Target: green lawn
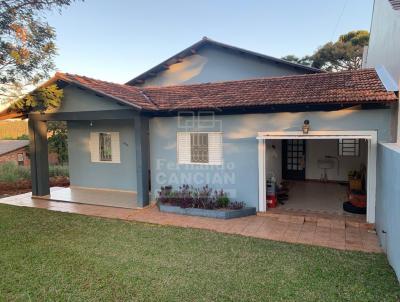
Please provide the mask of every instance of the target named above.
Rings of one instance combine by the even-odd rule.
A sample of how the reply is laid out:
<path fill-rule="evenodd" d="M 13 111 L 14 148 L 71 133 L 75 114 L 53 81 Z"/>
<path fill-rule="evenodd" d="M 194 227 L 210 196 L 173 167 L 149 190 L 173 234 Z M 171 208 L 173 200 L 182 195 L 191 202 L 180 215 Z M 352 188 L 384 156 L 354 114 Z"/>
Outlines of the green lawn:
<path fill-rule="evenodd" d="M 0 301 L 41 301 L 45 300 L 52 301 L 124 301 L 128 300 L 151 301 L 334 301 L 342 300 L 361 301 L 399 301 L 400 290 L 394 274 L 383 255 L 340 251 L 330 249 L 283 243 L 205 231 L 127 222 L 54 212 L 44 210 L 0 205 Z"/>

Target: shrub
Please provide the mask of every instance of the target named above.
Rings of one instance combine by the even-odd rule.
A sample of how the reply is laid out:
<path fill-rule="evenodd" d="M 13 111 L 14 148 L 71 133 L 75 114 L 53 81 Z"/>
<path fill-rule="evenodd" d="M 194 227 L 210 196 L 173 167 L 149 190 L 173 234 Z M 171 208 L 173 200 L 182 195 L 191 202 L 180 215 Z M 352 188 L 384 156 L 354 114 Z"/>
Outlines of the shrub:
<path fill-rule="evenodd" d="M 218 191 L 220 192 L 216 192 L 217 198 L 217 200 L 216 200 L 219 207 L 224 208 L 228 207 L 228 205 L 230 202 L 230 200 L 227 194 L 222 190 Z"/>
<path fill-rule="evenodd" d="M 220 208 L 239 209 L 244 207 L 244 202 L 231 202 L 227 194 L 223 190 L 217 191 L 212 189 L 206 185 L 201 188 L 195 188 L 192 186 L 187 185 L 183 185 L 177 190 L 173 190 L 171 186 L 161 187 L 157 200 L 160 204 L 167 204 L 184 208 L 218 209 Z"/>
<path fill-rule="evenodd" d="M 29 180 L 30 178 L 30 169 L 23 166 L 18 166 L 16 163 L 12 162 L 5 162 L 7 163 L 0 164 L 0 181 L 10 183 L 15 182 L 19 180 Z"/>
<path fill-rule="evenodd" d="M 61 176 L 68 177 L 69 175 L 69 171 L 68 166 L 64 165 L 53 165 L 49 166 L 49 176 L 52 177 Z"/>

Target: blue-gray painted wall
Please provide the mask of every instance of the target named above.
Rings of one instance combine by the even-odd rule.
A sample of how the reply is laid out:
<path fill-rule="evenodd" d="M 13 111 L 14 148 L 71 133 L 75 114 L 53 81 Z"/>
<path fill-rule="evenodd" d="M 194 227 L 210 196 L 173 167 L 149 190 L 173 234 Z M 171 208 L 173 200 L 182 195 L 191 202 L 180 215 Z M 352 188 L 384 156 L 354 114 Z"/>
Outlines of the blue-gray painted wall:
<path fill-rule="evenodd" d="M 136 155 L 134 141 L 134 131 L 133 120 L 111 120 L 107 121 L 94 121 L 92 128 L 89 121 L 72 121 L 68 122 L 68 144 L 70 181 L 72 186 L 113 189 L 120 190 L 133 191 L 137 191 L 136 172 L 136 163 L 135 159 Z M 119 132 L 120 142 L 120 163 L 95 163 L 91 162 L 89 141 L 90 141 L 90 131 L 97 132 Z"/>
<path fill-rule="evenodd" d="M 184 125 L 191 124 L 184 121 L 178 122 L 178 118 L 164 117 L 153 118 L 150 122 L 150 148 L 152 191 L 154 197 L 162 185 L 172 185 L 176 187 L 185 183 L 193 184 L 198 187 L 209 183 L 216 189 L 222 188 L 228 191 L 234 199 L 244 201 L 250 206 L 258 206 L 258 143 L 256 139 L 257 132 L 266 131 L 289 131 L 300 130 L 305 119 L 310 120 L 312 130 L 378 130 L 378 140 L 386 142 L 392 141 L 391 124 L 391 109 L 382 109 L 378 110 L 344 110 L 332 112 L 275 113 L 265 114 L 251 114 L 216 116 L 214 121 L 201 121 L 202 128 L 194 126 L 194 131 L 223 131 L 223 150 L 224 166 L 188 165 L 177 165 L 176 135 L 177 131 L 193 131 L 193 127 L 185 129 Z"/>
<path fill-rule="evenodd" d="M 127 107 L 129 106 L 121 104 L 116 101 L 110 98 L 105 97 L 101 97 L 92 92 L 88 90 L 83 90 L 78 88 L 74 86 L 68 86 L 63 89 L 64 95 L 60 107 L 55 110 L 50 111 L 53 112 L 75 112 L 94 111 L 113 110 L 128 109 L 132 109 L 132 107 Z"/>
<path fill-rule="evenodd" d="M 303 70 L 286 65 L 259 59 L 253 56 L 246 55 L 213 46 L 208 46 L 200 49 L 196 54 L 183 58 L 182 62 L 170 66 L 169 69 L 159 73 L 153 78 L 149 78 L 142 84 L 137 84 L 137 86 L 162 86 L 184 84 L 191 84 L 246 79 L 277 76 L 296 75 L 310 73 Z"/>
<path fill-rule="evenodd" d="M 383 248 L 387 255 L 389 261 L 396 273 L 400 281 L 400 184 L 400 145 L 396 144 L 379 144 L 377 161 L 378 165 L 377 174 L 377 191 L 376 214 L 376 226 L 378 235 Z"/>

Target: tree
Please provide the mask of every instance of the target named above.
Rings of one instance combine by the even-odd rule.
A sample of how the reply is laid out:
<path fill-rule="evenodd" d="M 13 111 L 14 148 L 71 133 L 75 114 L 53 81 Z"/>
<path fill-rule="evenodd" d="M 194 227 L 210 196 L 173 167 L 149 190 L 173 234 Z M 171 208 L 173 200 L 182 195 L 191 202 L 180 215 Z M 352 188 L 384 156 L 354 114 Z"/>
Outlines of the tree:
<path fill-rule="evenodd" d="M 311 66 L 312 62 L 312 60 L 310 56 L 305 56 L 302 58 L 300 58 L 294 55 L 289 55 L 282 57 L 282 59 L 287 61 L 303 65 L 307 66 Z"/>
<path fill-rule="evenodd" d="M 42 16 L 45 11 L 56 9 L 60 11 L 64 7 L 70 5 L 73 0 L 0 0 L 0 102 L 9 102 L 19 98 L 30 89 L 31 89 L 44 79 L 48 77 L 50 72 L 54 69 L 54 57 L 56 53 L 55 39 L 56 35 L 54 30 L 45 20 Z M 42 100 L 37 97 L 52 96 L 51 101 L 47 102 L 47 105 L 55 104 L 56 98 L 62 96 L 54 86 L 49 88 L 48 93 L 46 87 L 42 87 L 40 92 L 32 96 L 25 100 L 30 108 L 40 107 Z M 19 105 L 25 104 L 22 99 Z"/>
<path fill-rule="evenodd" d="M 302 58 L 299 58 L 293 55 L 289 55 L 282 58 L 290 61 L 322 69 L 328 71 L 338 71 L 360 69 L 362 64 L 362 58 L 364 46 L 368 45 L 369 39 L 369 35 L 368 31 L 362 30 L 358 30 L 356 31 L 352 31 L 339 37 L 338 41 L 334 42 L 329 42 L 321 47 L 311 56 L 306 56 Z"/>
<path fill-rule="evenodd" d="M 68 162 L 68 152 L 67 139 L 68 135 L 67 134 L 67 126 L 65 122 L 53 121 L 48 123 L 48 131 L 50 135 L 48 139 L 49 151 L 57 153 L 60 164 L 64 164 Z"/>

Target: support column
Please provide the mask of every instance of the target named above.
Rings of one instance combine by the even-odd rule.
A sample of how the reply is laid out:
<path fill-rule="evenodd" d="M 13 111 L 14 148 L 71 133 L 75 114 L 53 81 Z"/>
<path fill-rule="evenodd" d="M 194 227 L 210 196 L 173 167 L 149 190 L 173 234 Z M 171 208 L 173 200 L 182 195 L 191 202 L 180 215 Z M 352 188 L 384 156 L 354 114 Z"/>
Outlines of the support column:
<path fill-rule="evenodd" d="M 150 151 L 149 144 L 149 117 L 138 115 L 134 117 L 135 140 L 136 158 L 137 189 L 137 205 L 140 209 L 149 205 L 149 176 L 150 162 L 149 155 Z"/>
<path fill-rule="evenodd" d="M 29 119 L 28 123 L 29 129 L 30 151 L 31 172 L 32 188 L 32 196 L 44 196 L 50 194 L 49 179 L 48 153 L 47 130 L 47 126 L 46 121 L 41 121 Z"/>

